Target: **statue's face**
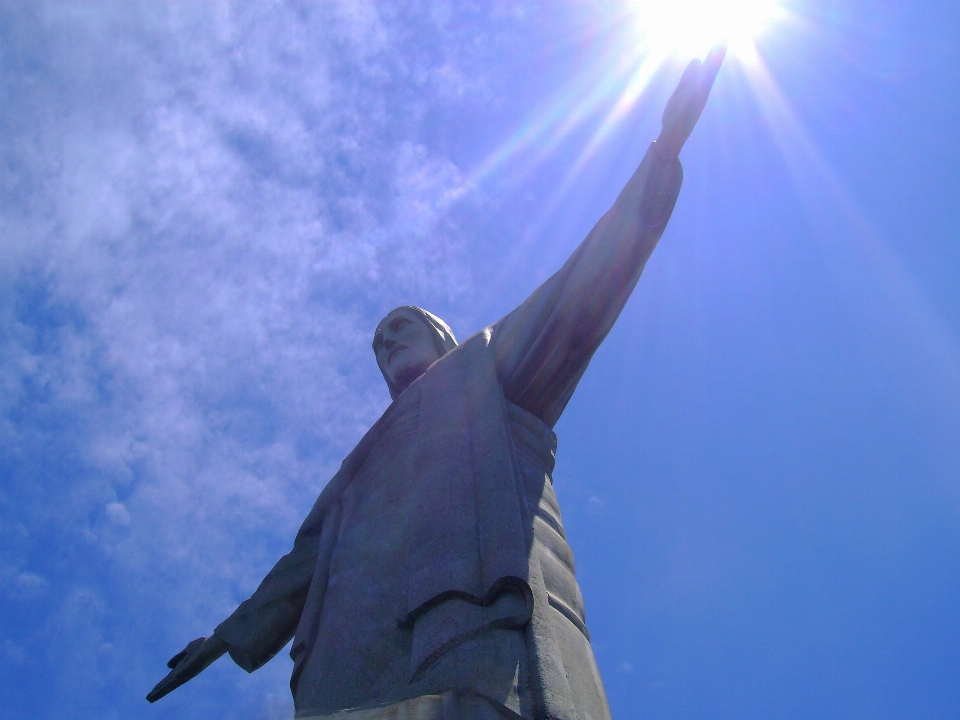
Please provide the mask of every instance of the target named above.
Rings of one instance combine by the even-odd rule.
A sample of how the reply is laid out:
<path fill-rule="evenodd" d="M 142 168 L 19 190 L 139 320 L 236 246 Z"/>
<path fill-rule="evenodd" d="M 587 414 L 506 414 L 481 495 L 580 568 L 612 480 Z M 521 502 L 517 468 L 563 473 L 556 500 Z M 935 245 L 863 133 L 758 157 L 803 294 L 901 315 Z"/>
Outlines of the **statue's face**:
<path fill-rule="evenodd" d="M 404 308 L 400 308 L 391 312 L 382 320 L 377 329 L 374 340 L 374 348 L 378 364 L 381 370 L 399 392 L 405 390 L 407 386 L 423 374 L 432 363 L 440 358 L 431 331 L 423 320 L 415 313 Z"/>

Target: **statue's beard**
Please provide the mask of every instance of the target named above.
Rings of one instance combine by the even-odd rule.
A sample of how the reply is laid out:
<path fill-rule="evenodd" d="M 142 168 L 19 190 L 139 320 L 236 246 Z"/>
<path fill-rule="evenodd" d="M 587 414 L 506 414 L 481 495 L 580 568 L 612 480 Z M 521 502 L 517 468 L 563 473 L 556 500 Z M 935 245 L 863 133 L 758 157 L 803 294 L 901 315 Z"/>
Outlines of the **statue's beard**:
<path fill-rule="evenodd" d="M 402 392 L 413 382 L 426 372 L 432 363 L 428 361 L 424 362 L 401 369 L 393 376 L 392 381 L 398 393 Z"/>

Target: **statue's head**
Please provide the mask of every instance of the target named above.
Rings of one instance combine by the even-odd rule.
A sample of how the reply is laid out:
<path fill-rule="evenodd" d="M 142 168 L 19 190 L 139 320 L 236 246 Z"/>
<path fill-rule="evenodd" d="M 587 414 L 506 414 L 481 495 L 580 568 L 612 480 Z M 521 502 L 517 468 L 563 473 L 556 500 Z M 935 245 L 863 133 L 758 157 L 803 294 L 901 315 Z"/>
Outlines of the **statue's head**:
<path fill-rule="evenodd" d="M 449 325 L 435 315 L 415 306 L 403 306 L 393 310 L 378 324 L 372 344 L 378 365 L 388 386 L 392 400 L 397 398 L 410 384 L 424 373 L 431 364 L 458 345 Z"/>

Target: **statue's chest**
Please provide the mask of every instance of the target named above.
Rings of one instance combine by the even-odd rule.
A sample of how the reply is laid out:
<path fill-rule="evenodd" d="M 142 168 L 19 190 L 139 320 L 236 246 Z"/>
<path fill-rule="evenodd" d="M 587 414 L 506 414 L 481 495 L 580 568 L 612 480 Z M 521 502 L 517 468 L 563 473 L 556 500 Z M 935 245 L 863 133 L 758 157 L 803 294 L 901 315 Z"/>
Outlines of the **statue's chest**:
<path fill-rule="evenodd" d="M 416 452 L 420 407 L 414 396 L 402 407 L 345 491 L 342 500 L 342 516 L 340 537 L 338 541 L 338 556 L 349 556 L 351 563 L 367 564 L 371 557 L 375 563 L 397 554 L 411 513 L 424 510 L 417 491 L 413 468 Z"/>

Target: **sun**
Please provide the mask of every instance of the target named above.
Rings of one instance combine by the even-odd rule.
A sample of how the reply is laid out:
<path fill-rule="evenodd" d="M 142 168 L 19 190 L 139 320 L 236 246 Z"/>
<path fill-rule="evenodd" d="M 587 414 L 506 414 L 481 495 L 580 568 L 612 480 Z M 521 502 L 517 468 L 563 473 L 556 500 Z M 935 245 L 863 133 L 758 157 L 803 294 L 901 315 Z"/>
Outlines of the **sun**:
<path fill-rule="evenodd" d="M 674 54 L 686 57 L 702 57 L 713 46 L 722 42 L 727 44 L 730 53 L 748 58 L 754 51 L 754 40 L 786 13 L 778 0 L 634 0 L 633 5 L 642 43 L 652 55 L 663 57 Z"/>
<path fill-rule="evenodd" d="M 705 58 L 710 49 L 721 43 L 726 44 L 728 60 L 733 55 L 744 68 L 763 70 L 763 60 L 754 43 L 757 38 L 770 32 L 777 25 L 789 25 L 796 20 L 794 7 L 804 0 L 613 0 L 613 13 L 605 13 L 595 29 L 605 41 L 594 59 L 532 114 L 475 169 L 471 182 L 475 182 L 529 149 L 536 148 L 540 158 L 545 158 L 577 129 L 600 118 L 559 187 L 567 188 L 583 166 L 633 109 L 661 68 L 672 67 L 675 71 L 692 58 Z"/>

